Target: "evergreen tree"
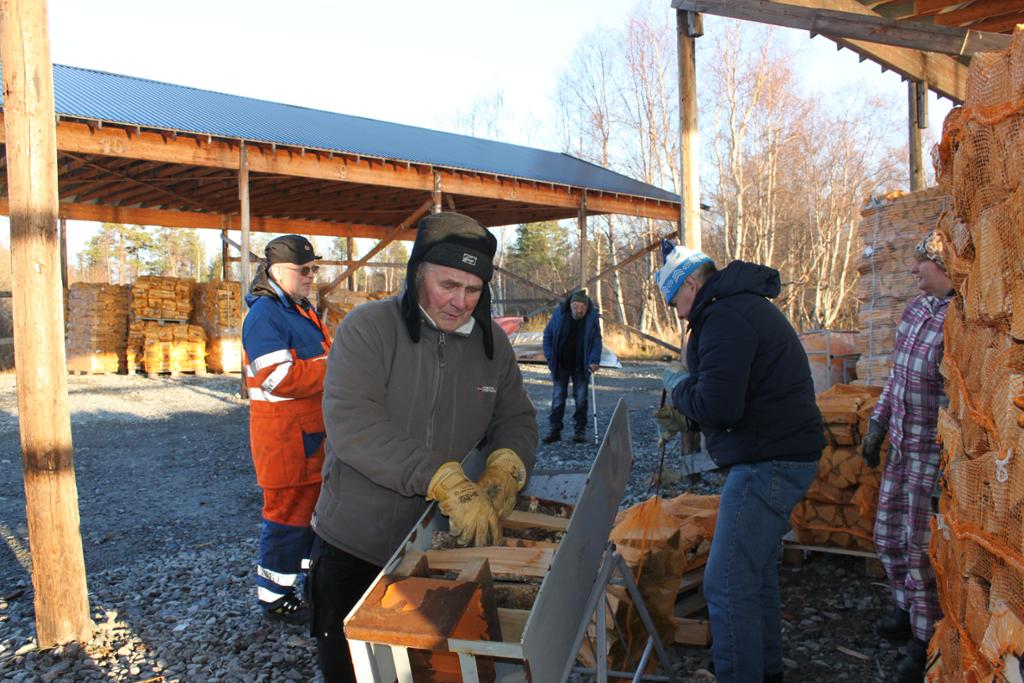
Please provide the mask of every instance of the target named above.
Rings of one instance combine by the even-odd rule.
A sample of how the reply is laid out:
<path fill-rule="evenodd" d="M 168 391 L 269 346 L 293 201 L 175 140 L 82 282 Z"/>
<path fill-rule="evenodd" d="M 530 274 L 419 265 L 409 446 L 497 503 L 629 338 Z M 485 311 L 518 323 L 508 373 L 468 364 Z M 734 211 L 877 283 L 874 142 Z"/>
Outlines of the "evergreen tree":
<path fill-rule="evenodd" d="M 131 284 L 143 269 L 145 255 L 151 244 L 151 237 L 142 226 L 116 223 L 103 223 L 98 231 L 87 242 L 84 248 L 78 255 L 79 268 L 94 279 L 103 278 L 110 284 Z"/>

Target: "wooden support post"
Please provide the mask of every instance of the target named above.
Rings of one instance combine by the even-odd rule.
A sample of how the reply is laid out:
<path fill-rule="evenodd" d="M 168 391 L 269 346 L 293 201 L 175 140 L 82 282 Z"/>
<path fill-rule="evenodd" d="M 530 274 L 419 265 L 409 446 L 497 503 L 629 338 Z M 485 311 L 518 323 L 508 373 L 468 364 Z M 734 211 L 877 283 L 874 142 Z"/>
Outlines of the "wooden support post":
<path fill-rule="evenodd" d="M 228 236 L 227 230 L 221 230 L 222 278 L 221 276 L 222 281 L 228 281 L 228 265 L 229 261 Z"/>
<path fill-rule="evenodd" d="M 240 146 L 239 159 L 239 173 L 238 177 L 240 206 L 240 225 L 241 229 L 240 246 L 240 286 L 242 300 L 241 307 L 243 321 L 247 311 L 246 294 L 252 280 L 249 255 L 250 251 L 250 213 L 249 190 L 249 172 L 247 150 L 243 141 Z M 243 399 L 248 398 L 244 357 L 244 351 L 240 351 L 243 355 L 241 360 L 240 387 L 240 395 Z"/>
<path fill-rule="evenodd" d="M 585 189 L 581 196 L 578 216 L 579 238 L 579 258 L 580 276 L 579 280 L 581 289 L 586 286 L 586 252 L 587 240 L 586 236 L 587 218 L 587 195 Z"/>
<path fill-rule="evenodd" d="M 695 38 L 702 35 L 702 14 L 677 10 L 677 33 L 679 70 L 680 154 L 680 173 L 681 179 L 679 240 L 694 250 L 701 250 L 700 198 L 695 49 Z"/>
<path fill-rule="evenodd" d="M 695 44 L 695 39 L 703 34 L 702 17 L 699 13 L 677 10 L 677 31 L 679 76 L 680 148 L 680 175 L 681 179 L 679 237 L 681 242 L 692 249 L 701 250 L 702 236 L 701 232 L 699 164 Z M 700 451 L 699 433 L 688 432 L 681 435 L 681 450 L 684 455 Z M 685 361 L 686 336 L 683 332 L 680 341 L 681 356 Z"/>
<path fill-rule="evenodd" d="M 350 262 L 353 260 L 353 237 L 346 237 L 346 260 Z M 347 287 L 349 291 L 354 291 L 355 288 L 354 283 L 354 271 L 352 271 L 347 280 Z"/>
<path fill-rule="evenodd" d="M 60 251 L 60 262 L 62 290 L 62 297 L 65 311 L 67 311 L 68 301 L 68 290 L 69 286 L 68 277 L 67 246 L 67 237 L 66 235 L 67 223 L 66 219 L 62 218 L 59 221 Z M 66 334 L 66 323 L 64 329 Z"/>
<path fill-rule="evenodd" d="M 58 191 L 54 97 L 46 1 L 0 0 L 0 59 L 2 63 L 13 286 L 12 298 L 19 422 L 34 597 L 37 643 L 43 649 L 63 642 L 88 640 L 92 633 L 81 535 L 68 403 L 58 236 Z"/>
<path fill-rule="evenodd" d="M 926 99 L 919 96 L 923 90 L 926 94 L 926 88 L 916 81 L 908 81 L 908 116 L 909 178 L 910 190 L 913 192 L 923 189 L 925 185 L 924 179 L 925 175 L 922 160 L 922 138 L 921 131 L 922 127 L 927 127 L 927 122 L 923 121 L 922 98 L 926 103 Z"/>
<path fill-rule="evenodd" d="M 433 184 L 431 213 L 438 213 L 442 211 L 442 200 L 441 177 L 439 173 L 435 170 L 433 173 Z"/>

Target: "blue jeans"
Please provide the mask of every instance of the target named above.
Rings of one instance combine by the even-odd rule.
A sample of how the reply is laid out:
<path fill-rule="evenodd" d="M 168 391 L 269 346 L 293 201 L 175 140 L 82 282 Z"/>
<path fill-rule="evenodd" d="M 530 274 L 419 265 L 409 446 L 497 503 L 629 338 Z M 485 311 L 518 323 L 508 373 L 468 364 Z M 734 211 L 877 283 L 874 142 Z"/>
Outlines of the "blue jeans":
<path fill-rule="evenodd" d="M 552 432 L 561 433 L 568 390 L 568 382 L 572 379 L 575 408 L 573 415 L 576 431 L 582 432 L 586 430 L 588 406 L 588 380 L 586 369 L 575 372 L 561 370 L 553 378 L 553 389 L 549 421 Z"/>
<path fill-rule="evenodd" d="M 781 672 L 783 668 L 778 566 L 782 538 L 788 528 L 791 511 L 803 497 L 817 471 L 817 462 L 780 461 L 735 465 L 729 471 L 721 496 L 716 528 L 705 572 L 704 589 L 709 611 L 713 640 L 713 656 L 718 683 L 759 683 L 765 675 Z"/>

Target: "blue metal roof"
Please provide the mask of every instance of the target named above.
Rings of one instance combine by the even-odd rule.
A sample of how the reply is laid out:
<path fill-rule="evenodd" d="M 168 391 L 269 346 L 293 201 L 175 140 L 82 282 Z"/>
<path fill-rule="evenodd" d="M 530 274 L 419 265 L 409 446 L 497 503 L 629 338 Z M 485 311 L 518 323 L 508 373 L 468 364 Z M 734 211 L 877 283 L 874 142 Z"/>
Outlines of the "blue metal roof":
<path fill-rule="evenodd" d="M 487 173 L 674 202 L 680 201 L 677 195 L 565 154 L 449 133 L 214 92 L 133 77 L 54 64 L 55 109 L 59 115 L 182 132 L 347 153 Z"/>

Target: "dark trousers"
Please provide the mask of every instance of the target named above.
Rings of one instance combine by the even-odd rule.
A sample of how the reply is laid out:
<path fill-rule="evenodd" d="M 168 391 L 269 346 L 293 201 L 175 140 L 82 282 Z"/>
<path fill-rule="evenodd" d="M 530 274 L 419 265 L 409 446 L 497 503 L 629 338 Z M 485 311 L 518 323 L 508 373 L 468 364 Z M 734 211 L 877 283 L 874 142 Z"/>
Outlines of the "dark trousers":
<path fill-rule="evenodd" d="M 557 433 L 561 432 L 568 392 L 568 382 L 572 381 L 575 406 L 573 416 L 576 432 L 585 432 L 587 423 L 589 382 L 586 369 L 573 372 L 560 369 L 557 375 L 553 377 L 553 389 L 549 419 L 551 431 Z"/>
<path fill-rule="evenodd" d="M 333 546 L 316 535 L 313 543 L 309 574 L 306 584 L 307 599 L 312 610 L 311 627 L 311 636 L 316 639 L 318 662 L 326 683 L 355 683 L 356 679 L 352 665 L 350 651 L 343 632 L 343 620 L 382 569 Z"/>

